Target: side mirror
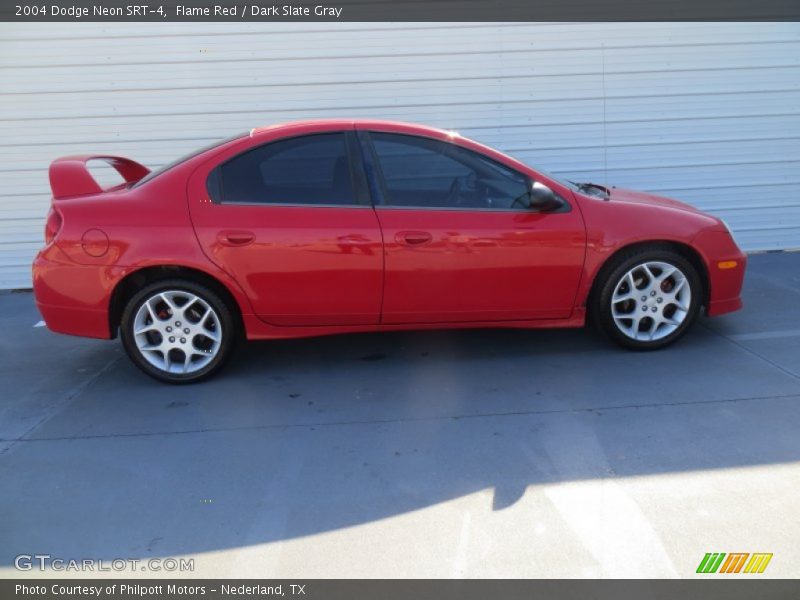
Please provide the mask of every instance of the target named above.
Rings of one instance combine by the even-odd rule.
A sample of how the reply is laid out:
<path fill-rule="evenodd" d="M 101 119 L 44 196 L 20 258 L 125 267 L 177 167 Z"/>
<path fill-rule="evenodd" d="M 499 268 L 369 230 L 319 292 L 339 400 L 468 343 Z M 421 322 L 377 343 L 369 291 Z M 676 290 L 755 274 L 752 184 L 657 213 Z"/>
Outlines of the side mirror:
<path fill-rule="evenodd" d="M 552 212 L 562 208 L 563 202 L 549 187 L 540 182 L 532 181 L 530 187 L 529 196 L 530 200 L 528 208 L 541 212 Z"/>

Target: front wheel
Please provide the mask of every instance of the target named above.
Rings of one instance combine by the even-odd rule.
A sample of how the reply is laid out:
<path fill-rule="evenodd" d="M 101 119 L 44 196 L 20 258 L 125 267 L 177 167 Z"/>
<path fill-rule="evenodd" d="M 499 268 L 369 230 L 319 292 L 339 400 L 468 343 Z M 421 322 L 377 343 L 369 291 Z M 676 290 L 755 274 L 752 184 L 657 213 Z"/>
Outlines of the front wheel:
<path fill-rule="evenodd" d="M 702 301 L 702 283 L 696 268 L 680 254 L 667 250 L 643 250 L 621 257 L 608 272 L 595 299 L 593 308 L 600 327 L 613 339 L 627 348 L 642 350 L 656 349 L 671 344 L 684 334 L 696 318 Z"/>
<path fill-rule="evenodd" d="M 236 338 L 235 321 L 228 306 L 213 292 L 204 286 L 190 281 L 171 280 L 157 282 L 142 289 L 130 299 L 123 312 L 121 322 L 121 336 L 124 348 L 134 364 L 147 374 L 159 380 L 171 383 L 192 383 L 207 378 L 219 369 L 231 353 Z"/>

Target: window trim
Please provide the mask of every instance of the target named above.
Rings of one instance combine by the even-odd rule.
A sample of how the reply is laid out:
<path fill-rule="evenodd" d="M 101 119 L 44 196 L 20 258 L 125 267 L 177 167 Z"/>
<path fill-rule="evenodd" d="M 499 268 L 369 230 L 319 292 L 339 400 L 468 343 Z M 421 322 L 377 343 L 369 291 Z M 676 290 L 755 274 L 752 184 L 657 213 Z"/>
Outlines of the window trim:
<path fill-rule="evenodd" d="M 373 202 L 376 209 L 442 211 L 459 212 L 504 212 L 520 214 L 558 214 L 571 212 L 572 204 L 555 190 L 548 186 L 561 201 L 563 206 L 556 210 L 544 212 L 531 208 L 522 207 L 518 208 L 484 207 L 444 207 L 393 205 L 388 203 L 389 194 L 381 165 L 371 137 L 373 133 L 428 140 L 469 152 L 504 169 L 515 173 L 526 180 L 528 185 L 532 185 L 536 181 L 531 176 L 516 169 L 481 152 L 450 142 L 434 137 L 422 135 L 370 129 L 371 130 L 358 130 L 358 139 L 361 145 L 365 160 L 372 160 L 373 175 L 377 178 L 376 182 L 370 181 L 370 189 L 377 188 L 378 198 L 373 192 Z M 368 168 L 367 173 L 368 179 L 370 174 Z"/>
<path fill-rule="evenodd" d="M 212 203 L 221 206 L 242 206 L 267 208 L 272 207 L 329 208 L 349 209 L 372 208 L 372 204 L 361 159 L 357 154 L 357 142 L 353 131 L 348 129 L 306 133 L 278 138 L 265 143 L 250 147 L 222 161 L 209 170 L 205 178 L 205 188 Z M 281 142 L 311 137 L 318 137 L 326 135 L 343 135 L 345 147 L 345 155 L 348 162 L 351 184 L 354 195 L 354 202 L 350 204 L 320 203 L 259 202 L 231 201 L 216 198 L 210 185 L 211 178 L 221 170 L 226 164 L 247 154 Z"/>
<path fill-rule="evenodd" d="M 370 131 L 364 130 L 356 130 L 356 137 L 370 196 L 371 202 L 374 208 L 381 208 L 387 205 L 386 201 L 387 193 L 385 186 L 385 179 L 382 171 L 370 137 Z"/>

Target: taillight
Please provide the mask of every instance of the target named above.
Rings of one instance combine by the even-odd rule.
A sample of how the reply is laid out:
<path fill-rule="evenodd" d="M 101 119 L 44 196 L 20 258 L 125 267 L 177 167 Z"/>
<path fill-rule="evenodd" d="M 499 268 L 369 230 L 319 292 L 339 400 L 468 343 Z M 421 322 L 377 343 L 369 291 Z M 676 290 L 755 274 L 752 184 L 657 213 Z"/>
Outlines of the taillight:
<path fill-rule="evenodd" d="M 54 239 L 62 225 L 62 218 L 59 212 L 51 206 L 47 216 L 45 227 L 45 240 L 46 244 L 50 244 Z"/>

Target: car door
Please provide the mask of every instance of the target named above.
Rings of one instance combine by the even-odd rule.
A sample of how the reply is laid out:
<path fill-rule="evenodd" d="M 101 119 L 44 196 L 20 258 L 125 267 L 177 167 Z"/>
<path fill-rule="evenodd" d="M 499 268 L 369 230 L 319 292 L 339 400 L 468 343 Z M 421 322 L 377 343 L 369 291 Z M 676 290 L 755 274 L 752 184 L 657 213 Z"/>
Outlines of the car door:
<path fill-rule="evenodd" d="M 189 181 L 189 202 L 192 220 L 201 246 L 211 260 L 234 277 L 248 295 L 256 314 L 268 323 L 283 326 L 355 325 L 376 324 L 379 320 L 382 290 L 382 240 L 379 224 L 366 192 L 361 161 L 351 159 L 357 150 L 353 132 L 330 131 L 274 140 L 251 147 L 198 169 Z"/>
<path fill-rule="evenodd" d="M 565 202 L 561 210 L 546 214 L 524 206 L 532 182 L 529 176 L 484 155 L 449 141 L 395 133 L 373 131 L 359 133 L 376 200 L 376 210 L 384 235 L 385 271 L 382 323 L 388 324 L 505 321 L 567 318 L 572 312 L 583 265 L 585 249 L 585 228 L 579 211 Z"/>

